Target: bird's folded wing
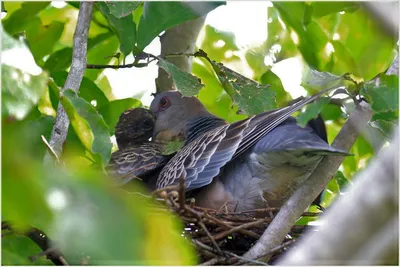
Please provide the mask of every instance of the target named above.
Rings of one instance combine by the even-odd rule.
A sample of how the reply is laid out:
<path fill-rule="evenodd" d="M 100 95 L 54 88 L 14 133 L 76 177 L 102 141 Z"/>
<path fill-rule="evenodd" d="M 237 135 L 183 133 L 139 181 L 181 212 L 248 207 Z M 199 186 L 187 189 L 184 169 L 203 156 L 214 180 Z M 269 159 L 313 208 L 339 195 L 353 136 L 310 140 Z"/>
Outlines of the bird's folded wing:
<path fill-rule="evenodd" d="M 255 116 L 244 133 L 243 139 L 234 155 L 233 155 L 232 159 L 234 159 L 240 155 L 248 149 L 254 145 L 264 137 L 271 131 L 276 127 L 287 119 L 295 112 L 299 110 L 306 105 L 316 99 L 320 96 L 332 90 L 334 88 L 329 88 L 297 102 L 289 106 L 282 108 L 269 111 Z"/>
<path fill-rule="evenodd" d="M 107 166 L 107 170 L 110 174 L 116 178 L 118 178 L 121 183 L 126 183 L 135 178 L 139 177 L 143 177 L 147 174 L 155 170 L 164 166 L 168 161 L 169 157 L 163 156 L 160 145 L 156 143 L 145 143 L 138 147 L 130 147 L 114 152 L 111 157 L 109 165 Z"/>
<path fill-rule="evenodd" d="M 221 168 L 231 159 L 241 141 L 243 132 L 246 128 L 251 118 L 250 118 L 228 125 L 220 126 L 206 132 L 194 140 L 177 153 L 163 169 L 160 174 L 157 181 L 157 188 L 161 188 L 171 184 L 175 184 L 179 182 L 179 178 L 183 175 L 186 180 L 186 186 L 188 190 L 199 188 L 211 183 L 212 179 L 219 173 Z"/>

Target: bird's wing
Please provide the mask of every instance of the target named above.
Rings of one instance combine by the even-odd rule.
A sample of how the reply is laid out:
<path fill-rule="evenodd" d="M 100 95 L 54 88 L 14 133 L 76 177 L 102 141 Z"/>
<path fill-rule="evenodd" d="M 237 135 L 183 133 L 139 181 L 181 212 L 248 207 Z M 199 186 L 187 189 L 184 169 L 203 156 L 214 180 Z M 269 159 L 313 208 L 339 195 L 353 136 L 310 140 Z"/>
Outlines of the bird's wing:
<path fill-rule="evenodd" d="M 163 169 L 160 174 L 157 181 L 157 188 L 161 188 L 169 185 L 178 183 L 181 176 L 185 176 L 187 189 L 192 190 L 209 184 L 212 180 L 218 174 L 220 170 L 232 157 L 241 141 L 243 132 L 246 128 L 251 118 L 250 118 L 228 125 L 220 126 L 206 132 L 195 139 L 187 145 L 173 157 Z"/>
<path fill-rule="evenodd" d="M 295 112 L 299 110 L 306 105 L 316 99 L 320 96 L 330 91 L 335 88 L 329 88 L 297 102 L 289 106 L 282 108 L 273 110 L 257 115 L 250 123 L 248 128 L 244 133 L 242 141 L 239 145 L 238 148 L 232 158 L 234 159 L 243 153 L 248 149 L 254 145 L 264 137 L 271 131 L 276 127 L 287 119 Z"/>
<path fill-rule="evenodd" d="M 161 148 L 160 144 L 154 143 L 145 143 L 140 146 L 136 147 L 130 147 L 119 150 L 113 153 L 111 157 L 109 165 L 107 167 L 107 171 L 113 176 L 117 178 L 123 184 L 128 182 L 133 179 L 138 177 L 142 178 L 149 173 L 155 170 L 164 166 L 168 161 L 169 157 L 162 155 Z"/>

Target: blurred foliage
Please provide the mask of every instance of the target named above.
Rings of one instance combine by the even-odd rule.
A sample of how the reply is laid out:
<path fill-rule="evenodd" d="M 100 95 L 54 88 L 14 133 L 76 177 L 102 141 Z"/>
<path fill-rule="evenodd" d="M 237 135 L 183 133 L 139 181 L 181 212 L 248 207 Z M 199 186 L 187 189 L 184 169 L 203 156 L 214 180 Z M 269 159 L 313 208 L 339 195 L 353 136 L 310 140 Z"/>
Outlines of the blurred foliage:
<path fill-rule="evenodd" d="M 87 69 L 78 94 L 67 90 L 61 94 L 71 63 L 73 38 L 80 2 L 70 2 L 59 9 L 47 2 L 2 2 L 2 10 L 8 13 L 2 20 L 2 160 L 2 218 L 12 222 L 20 234 L 2 237 L 2 264 L 51 264 L 42 257 L 33 263 L 26 258 L 40 252 L 36 244 L 21 234 L 31 225 L 45 231 L 63 252 L 69 264 L 79 264 L 87 259 L 89 264 L 112 265 L 132 264 L 173 265 L 196 264 L 196 256 L 181 234 L 182 226 L 169 214 L 156 215 L 144 207 L 151 201 L 116 188 L 100 169 L 93 167 L 106 165 L 111 151 L 110 139 L 120 114 L 126 109 L 142 106 L 140 100 L 132 98 L 116 99 L 109 82 L 102 69 Z M 383 75 L 397 53 L 396 39 L 387 35 L 357 2 L 274 2 L 268 9 L 268 38 L 260 45 L 243 48 L 238 46 L 234 34 L 205 25 L 198 47 L 207 53 L 208 58 L 198 57 L 194 58 L 192 75 L 183 72 L 163 60 L 158 63 L 170 73 L 180 91 L 188 95 L 197 95 L 211 113 L 232 122 L 277 106 L 281 107 L 293 101 L 285 80 L 274 71 L 273 67 L 290 58 L 299 59 L 303 67 L 301 87 L 310 94 L 332 86 L 346 86 L 353 96 L 359 94 L 370 102 L 374 115 L 364 135 L 359 137 L 350 152 L 355 156 L 347 157 L 323 194 L 322 206 L 329 206 L 344 189 L 352 184 L 351 179 L 385 143 L 398 123 L 398 75 Z M 184 2 L 100 2 L 95 5 L 89 33 L 87 63 L 92 64 L 121 64 L 120 60 L 132 53 L 136 56 L 153 40 L 166 29 L 206 14 L 225 2 L 194 3 Z M 328 141 L 332 142 L 354 108 L 351 98 L 343 101 L 343 107 L 325 97 L 306 108 L 299 116 L 299 122 L 303 124 L 320 113 L 327 125 Z M 50 169 L 44 169 L 41 162 L 47 148 L 41 137 L 49 139 L 60 98 L 72 123 L 68 133 L 60 163 Z M 14 53 L 26 55 L 26 64 L 36 64 L 40 71 L 33 73 L 5 58 Z M 309 219 L 304 218 L 297 223 L 308 223 Z M 133 184 L 134 190 L 142 190 L 139 185 Z M 379 83 L 370 80 L 379 76 Z"/>

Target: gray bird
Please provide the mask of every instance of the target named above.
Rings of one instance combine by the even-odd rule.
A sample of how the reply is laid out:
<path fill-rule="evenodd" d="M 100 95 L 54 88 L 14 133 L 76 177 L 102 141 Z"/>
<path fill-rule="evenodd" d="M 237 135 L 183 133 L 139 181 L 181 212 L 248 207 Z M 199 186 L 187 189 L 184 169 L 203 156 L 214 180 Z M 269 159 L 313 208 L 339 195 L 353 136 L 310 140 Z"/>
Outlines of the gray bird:
<path fill-rule="evenodd" d="M 159 93 L 152 102 L 150 109 L 156 117 L 155 126 L 153 132 L 153 140 L 166 141 L 179 139 L 185 142 L 184 147 L 175 154 L 162 169 L 157 179 L 156 188 L 160 188 L 173 184 L 179 183 L 180 177 L 184 177 L 186 181 L 187 191 L 192 193 L 196 200 L 197 205 L 209 208 L 218 209 L 224 207 L 231 211 L 240 211 L 268 207 L 280 207 L 289 196 L 307 179 L 324 155 L 350 155 L 346 152 L 329 146 L 309 125 L 303 128 L 297 125 L 296 120 L 290 115 L 305 105 L 311 102 L 327 91 L 326 90 L 287 107 L 270 111 L 230 124 L 208 112 L 198 99 L 194 97 L 184 97 L 177 91 Z"/>

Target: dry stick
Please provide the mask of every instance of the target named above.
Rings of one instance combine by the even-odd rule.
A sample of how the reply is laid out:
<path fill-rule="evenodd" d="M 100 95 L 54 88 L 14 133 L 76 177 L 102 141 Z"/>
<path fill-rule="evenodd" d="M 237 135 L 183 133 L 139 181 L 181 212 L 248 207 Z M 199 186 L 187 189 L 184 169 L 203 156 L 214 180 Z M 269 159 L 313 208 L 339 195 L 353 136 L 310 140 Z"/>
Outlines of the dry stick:
<path fill-rule="evenodd" d="M 241 225 L 230 229 L 224 232 L 218 234 L 214 236 L 214 239 L 217 240 L 221 239 L 228 235 L 241 230 L 244 229 L 250 228 L 251 227 L 256 226 L 260 224 L 265 222 L 265 219 L 262 219 L 257 221 L 244 224 Z"/>
<path fill-rule="evenodd" d="M 92 17 L 93 3 L 91 2 L 82 2 L 80 5 L 78 18 L 73 39 L 73 47 L 71 68 L 61 93 L 68 88 L 78 92 L 86 67 L 86 58 L 87 52 L 88 34 L 90 26 L 90 22 Z M 61 103 L 59 103 L 58 106 L 56 119 L 53 127 L 49 144 L 59 158 L 61 155 L 64 143 L 66 139 L 70 122 L 66 113 Z M 55 161 L 53 157 L 47 150 L 43 160 L 44 165 L 49 165 Z"/>
<path fill-rule="evenodd" d="M 336 172 L 345 157 L 342 156 L 325 156 L 309 178 L 305 182 L 290 198 L 282 207 L 269 226 L 257 242 L 243 257 L 250 259 L 258 258 L 274 248 L 280 245 L 291 228 L 296 222 L 303 212 L 312 202 L 320 192 L 320 188 L 324 188 L 329 183 L 330 179 Z M 371 117 L 371 112 L 368 105 L 357 104 L 356 110 L 351 115 L 333 142 L 332 146 L 346 151 L 349 151 L 361 131 L 367 124 Z M 268 261 L 269 256 L 263 258 L 264 261 Z"/>
<path fill-rule="evenodd" d="M 214 258 L 213 258 L 208 261 L 202 262 L 204 263 L 199 264 L 199 266 L 210 266 L 215 264 L 219 262 L 224 260 L 226 258 L 222 257 L 216 257 Z"/>
<path fill-rule="evenodd" d="M 229 229 L 233 229 L 234 227 L 225 222 L 211 216 L 206 213 L 203 216 L 208 219 L 213 221 L 217 224 L 224 227 Z M 237 229 L 237 227 L 235 231 L 237 231 L 241 233 L 254 238 L 258 240 L 260 237 L 261 236 L 253 232 L 249 231 L 245 229 Z"/>
<path fill-rule="evenodd" d="M 256 260 L 246 259 L 241 256 L 237 255 L 234 253 L 226 251 L 223 251 L 223 255 L 224 254 L 237 259 L 248 263 L 252 263 L 260 265 L 268 265 L 263 262 L 258 261 Z M 204 244 L 197 240 L 192 240 L 193 243 L 199 248 L 207 250 L 211 252 L 215 252 L 215 250 L 211 247 Z"/>
<path fill-rule="evenodd" d="M 179 192 L 178 190 L 179 196 L 180 211 L 184 211 L 185 205 L 185 190 L 186 186 L 185 181 L 185 176 L 183 175 L 181 175 L 179 186 Z"/>
<path fill-rule="evenodd" d="M 208 230 L 206 226 L 204 224 L 202 220 L 202 216 L 196 211 L 184 205 L 184 209 L 189 212 L 196 216 L 198 223 L 204 231 L 211 241 L 214 246 L 220 255 L 222 252 L 215 240 Z"/>

